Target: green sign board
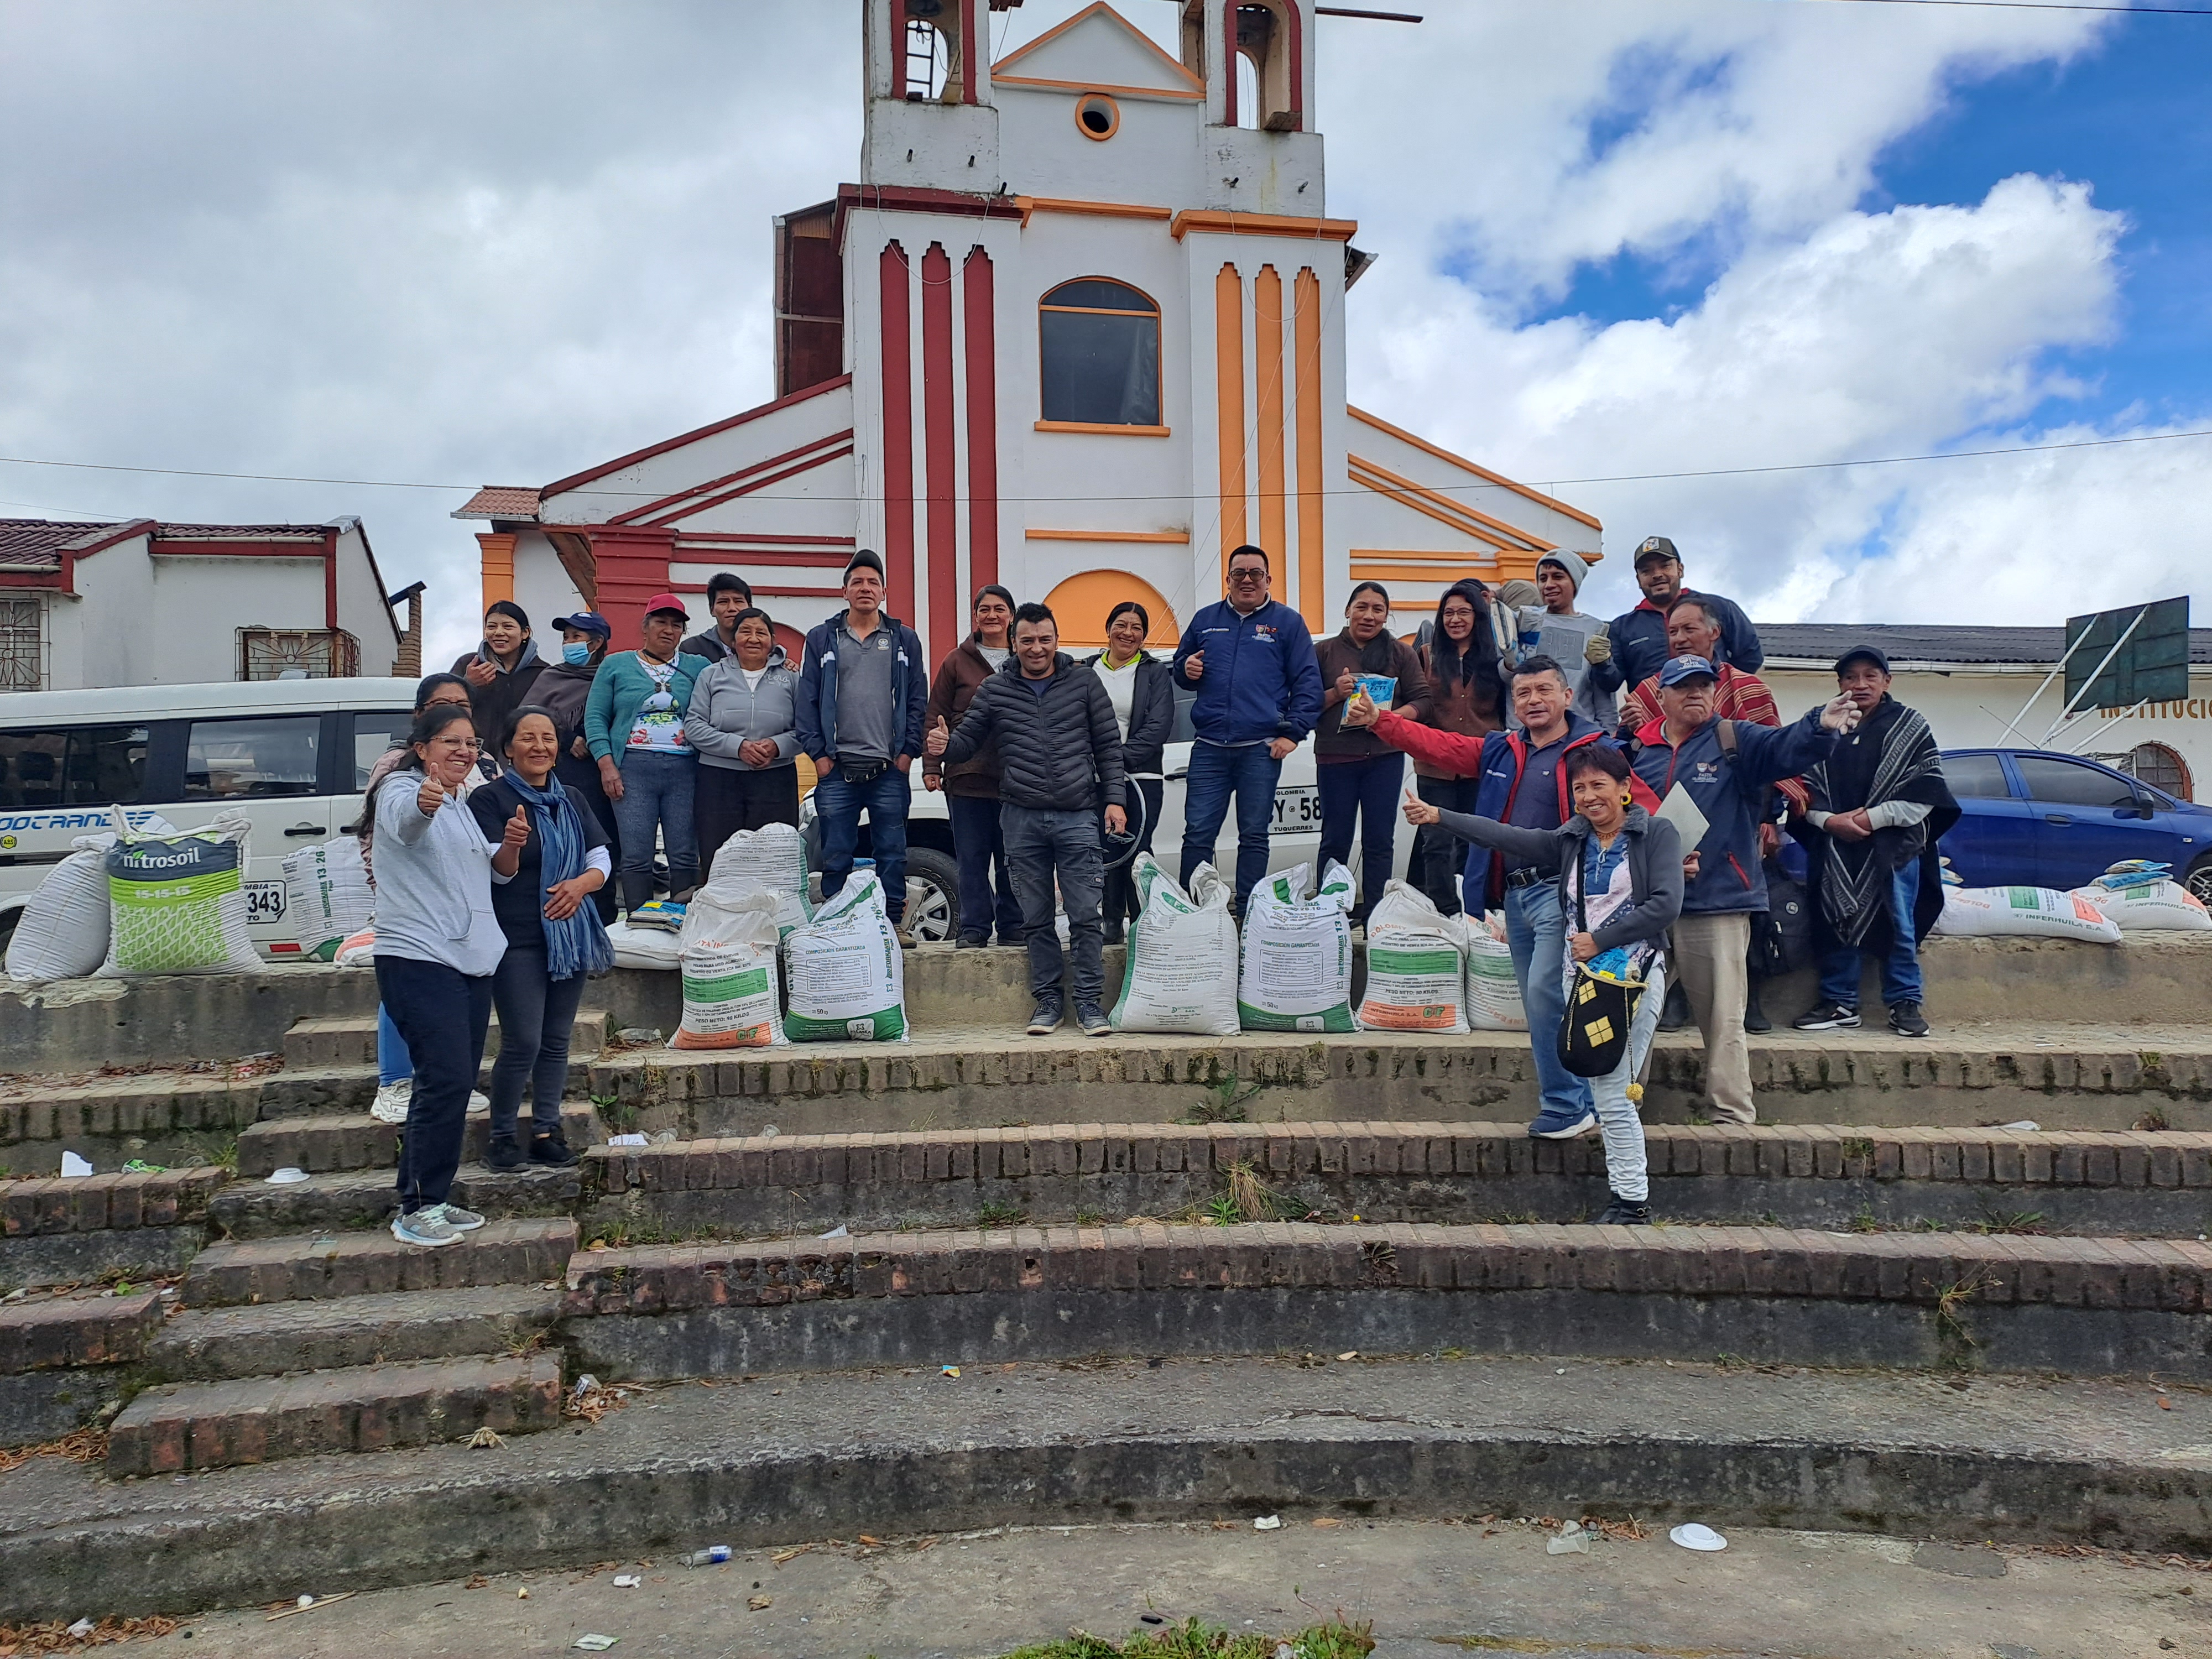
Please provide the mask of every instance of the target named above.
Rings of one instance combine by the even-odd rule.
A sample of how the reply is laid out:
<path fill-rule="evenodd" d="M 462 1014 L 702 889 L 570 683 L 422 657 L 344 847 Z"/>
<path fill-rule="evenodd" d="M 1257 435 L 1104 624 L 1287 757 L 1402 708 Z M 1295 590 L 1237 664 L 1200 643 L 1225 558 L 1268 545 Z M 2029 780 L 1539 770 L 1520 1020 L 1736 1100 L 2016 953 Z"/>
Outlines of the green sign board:
<path fill-rule="evenodd" d="M 2067 706 L 2075 710 L 2130 708 L 2144 702 L 2185 699 L 2188 695 L 2189 599 L 2183 597 L 2067 619 L 2065 629 L 2066 647 L 2065 684 Z"/>

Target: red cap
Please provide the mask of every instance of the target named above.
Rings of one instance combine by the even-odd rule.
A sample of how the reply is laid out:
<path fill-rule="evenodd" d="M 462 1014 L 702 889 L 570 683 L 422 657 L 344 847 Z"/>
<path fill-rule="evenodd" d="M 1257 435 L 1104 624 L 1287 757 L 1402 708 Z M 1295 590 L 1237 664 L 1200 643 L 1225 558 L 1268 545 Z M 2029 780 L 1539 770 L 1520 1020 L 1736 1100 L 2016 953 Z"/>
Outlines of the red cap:
<path fill-rule="evenodd" d="M 648 599 L 644 606 L 644 614 L 649 616 L 659 611 L 672 611 L 688 616 L 687 607 L 682 599 L 672 592 L 664 592 Z"/>

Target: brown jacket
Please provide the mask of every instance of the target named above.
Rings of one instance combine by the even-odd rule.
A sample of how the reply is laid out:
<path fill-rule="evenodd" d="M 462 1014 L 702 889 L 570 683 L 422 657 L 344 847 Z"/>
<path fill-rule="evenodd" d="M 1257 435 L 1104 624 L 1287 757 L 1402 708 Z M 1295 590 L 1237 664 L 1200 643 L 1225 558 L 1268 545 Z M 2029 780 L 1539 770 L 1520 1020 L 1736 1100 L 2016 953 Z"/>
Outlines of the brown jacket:
<path fill-rule="evenodd" d="M 1350 638 L 1347 629 L 1316 643 L 1316 656 L 1324 693 L 1324 708 L 1316 728 L 1316 758 L 1322 763 L 1363 759 L 1395 753 L 1368 728 L 1342 728 L 1344 702 L 1335 697 L 1336 679 L 1344 670 L 1361 673 L 1361 647 Z M 1389 673 L 1397 680 L 1392 709 L 1418 721 L 1426 720 L 1429 692 L 1425 671 L 1413 647 L 1401 640 L 1392 637 L 1393 659 Z"/>
<path fill-rule="evenodd" d="M 942 716 L 950 730 L 957 731 L 980 688 L 994 672 L 971 635 L 949 653 L 938 668 L 925 712 L 925 737 Z M 974 799 L 998 799 L 1000 769 L 995 740 L 986 744 L 971 759 L 946 766 L 940 759 L 924 757 L 924 778 L 942 777 L 946 794 Z"/>
<path fill-rule="evenodd" d="M 1504 720 L 1498 699 L 1479 683 L 1454 677 L 1446 683 L 1431 678 L 1431 647 L 1424 645 L 1418 653 L 1430 693 L 1425 713 L 1414 718 L 1436 729 L 1479 739 L 1504 727 Z M 1445 779 L 1457 775 L 1417 760 L 1414 768 L 1417 775 Z"/>

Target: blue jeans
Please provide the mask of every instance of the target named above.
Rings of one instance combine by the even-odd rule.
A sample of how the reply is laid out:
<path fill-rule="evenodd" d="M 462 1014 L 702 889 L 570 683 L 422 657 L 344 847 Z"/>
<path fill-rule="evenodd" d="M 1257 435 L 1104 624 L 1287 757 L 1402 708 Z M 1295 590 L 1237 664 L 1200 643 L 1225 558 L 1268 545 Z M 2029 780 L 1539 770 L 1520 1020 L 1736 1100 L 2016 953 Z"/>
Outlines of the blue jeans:
<path fill-rule="evenodd" d="M 1504 890 L 1504 907 L 1507 941 L 1526 1012 L 1542 1107 L 1576 1115 L 1594 1109 L 1589 1080 L 1576 1076 L 1559 1063 L 1557 1050 L 1558 1032 L 1565 1012 L 1563 982 L 1566 927 L 1556 886 L 1549 880 Z"/>
<path fill-rule="evenodd" d="M 1033 1000 L 1059 1000 L 1066 963 L 1055 926 L 1055 908 L 1066 908 L 1074 959 L 1073 998 L 1079 1012 L 1101 1004 L 1103 992 L 1102 904 L 1103 860 L 1097 815 L 1091 810 L 1058 811 L 1002 805 L 1000 820 L 1016 889 L 1020 896 Z"/>
<path fill-rule="evenodd" d="M 412 1079 L 414 1073 L 413 1063 L 406 1044 L 387 1009 L 379 1003 L 376 1052 L 380 1086 Z"/>
<path fill-rule="evenodd" d="M 492 1000 L 492 976 L 468 976 L 443 963 L 379 955 L 374 960 L 380 995 L 416 1061 L 416 1075 L 402 1134 L 396 1185 L 403 1212 L 447 1203 L 461 1156 L 468 1103 L 482 1060 Z"/>
<path fill-rule="evenodd" d="M 500 1021 L 501 1046 L 494 1064 L 489 1096 L 490 1137 L 514 1139 L 520 1104 L 527 1085 L 531 1097 L 533 1132 L 541 1135 L 560 1131 L 562 1100 L 566 1091 L 572 1027 L 588 976 L 580 973 L 564 980 L 549 981 L 544 951 L 520 949 L 511 943 L 492 979 L 492 997 Z"/>
<path fill-rule="evenodd" d="M 693 755 L 625 750 L 618 761 L 623 791 L 621 799 L 612 803 L 622 851 L 620 873 L 624 909 L 632 911 L 652 900 L 656 835 L 666 858 L 671 896 L 686 896 L 699 884 L 700 868 L 695 824 L 695 789 L 697 762 Z"/>
<path fill-rule="evenodd" d="M 1392 752 L 1364 759 L 1317 765 L 1316 775 L 1322 822 L 1319 854 L 1323 867 L 1330 861 L 1348 862 L 1357 816 L 1360 839 L 1359 902 L 1353 910 L 1354 919 L 1364 918 L 1369 908 L 1379 901 L 1391 876 L 1405 761 L 1403 755 Z"/>
<path fill-rule="evenodd" d="M 1022 939 L 1022 912 L 1014 890 L 1001 830 L 1000 801 L 946 793 L 946 800 L 957 866 L 959 919 L 957 933 L 963 938 L 988 941 L 994 930 L 1000 945 L 1012 945 Z"/>
<path fill-rule="evenodd" d="M 1861 1001 L 1862 957 L 1874 957 L 1881 963 L 1882 998 L 1885 1006 L 1923 1000 L 1922 973 L 1917 953 L 1914 915 L 1919 884 L 1920 864 L 1917 858 L 1893 874 L 1889 894 L 1890 943 L 1886 952 L 1843 944 L 1821 958 L 1820 988 L 1823 1001 L 1857 1007 Z"/>
<path fill-rule="evenodd" d="M 902 918 L 905 902 L 909 787 L 908 776 L 894 763 L 869 782 L 856 786 L 848 781 L 842 767 L 834 769 L 818 782 L 814 793 L 822 844 L 822 890 L 825 900 L 841 891 L 853 867 L 857 849 L 860 814 L 865 811 L 869 817 L 872 863 L 882 888 L 888 916 L 896 925 Z"/>
<path fill-rule="evenodd" d="M 1233 794 L 1237 809 L 1237 848 L 1234 884 L 1235 902 L 1240 915 L 1250 890 L 1266 876 L 1280 763 L 1270 757 L 1268 744 L 1261 744 L 1230 747 L 1200 740 L 1191 744 L 1184 806 L 1184 830 L 1180 879 L 1187 890 L 1199 865 L 1210 862 Z"/>

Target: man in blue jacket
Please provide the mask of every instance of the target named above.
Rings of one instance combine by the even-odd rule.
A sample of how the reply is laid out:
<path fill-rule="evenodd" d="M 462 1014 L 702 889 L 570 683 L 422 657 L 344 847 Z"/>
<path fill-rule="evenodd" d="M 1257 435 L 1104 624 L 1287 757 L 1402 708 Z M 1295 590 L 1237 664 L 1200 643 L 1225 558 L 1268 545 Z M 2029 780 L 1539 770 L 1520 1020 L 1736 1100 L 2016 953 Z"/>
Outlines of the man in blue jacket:
<path fill-rule="evenodd" d="M 1715 666 L 1703 657 L 1684 656 L 1668 660 L 1658 674 L 1662 716 L 1638 730 L 1632 743 L 1633 771 L 1664 805 L 1673 790 L 1682 790 L 1708 824 L 1686 860 L 1683 911 L 1674 927 L 1671 961 L 1686 992 L 1706 1049 L 1707 1083 L 1717 1118 L 1746 1124 L 1756 1121 L 1744 1028 L 1750 919 L 1769 902 L 1757 835 L 1772 783 L 1805 772 L 1827 757 L 1839 735 L 1856 725 L 1860 711 L 1841 695 L 1788 726 L 1771 727 L 1717 718 Z"/>
<path fill-rule="evenodd" d="M 868 815 L 872 852 L 889 915 L 904 945 L 915 942 L 902 925 L 909 799 L 908 769 L 923 748 L 923 724 L 928 690 L 924 652 L 915 631 L 883 611 L 885 586 L 881 559 L 872 550 L 856 551 L 844 574 L 845 611 L 813 628 L 806 636 L 798 690 L 795 726 L 798 746 L 814 760 L 819 779 L 814 796 L 820 833 L 823 897 L 840 892 L 854 863 L 861 811 Z"/>
<path fill-rule="evenodd" d="M 1176 684 L 1197 689 L 1192 715 L 1194 733 L 1186 788 L 1181 879 L 1187 887 L 1200 864 L 1210 861 L 1233 794 L 1238 819 L 1235 901 L 1240 915 L 1249 891 L 1266 874 L 1275 791 L 1282 761 L 1311 731 L 1321 713 L 1324 691 L 1309 629 L 1295 611 L 1269 598 L 1270 564 L 1265 550 L 1246 544 L 1233 550 L 1228 563 L 1228 597 L 1199 611 L 1182 635 L 1171 665 Z"/>
<path fill-rule="evenodd" d="M 1604 633 L 1593 637 L 1584 654 L 1590 665 L 1587 681 L 1609 697 L 1625 685 L 1632 689 L 1656 674 L 1672 654 L 1667 639 L 1667 613 L 1681 597 L 1697 597 L 1721 632 L 1715 662 L 1729 664 L 1741 673 L 1756 674 L 1763 665 L 1763 650 L 1755 628 L 1738 605 L 1720 596 L 1693 592 L 1684 586 L 1684 569 L 1674 544 L 1668 538 L 1654 536 L 1639 544 L 1633 559 L 1634 574 L 1644 597 L 1636 607 L 1611 621 Z"/>

